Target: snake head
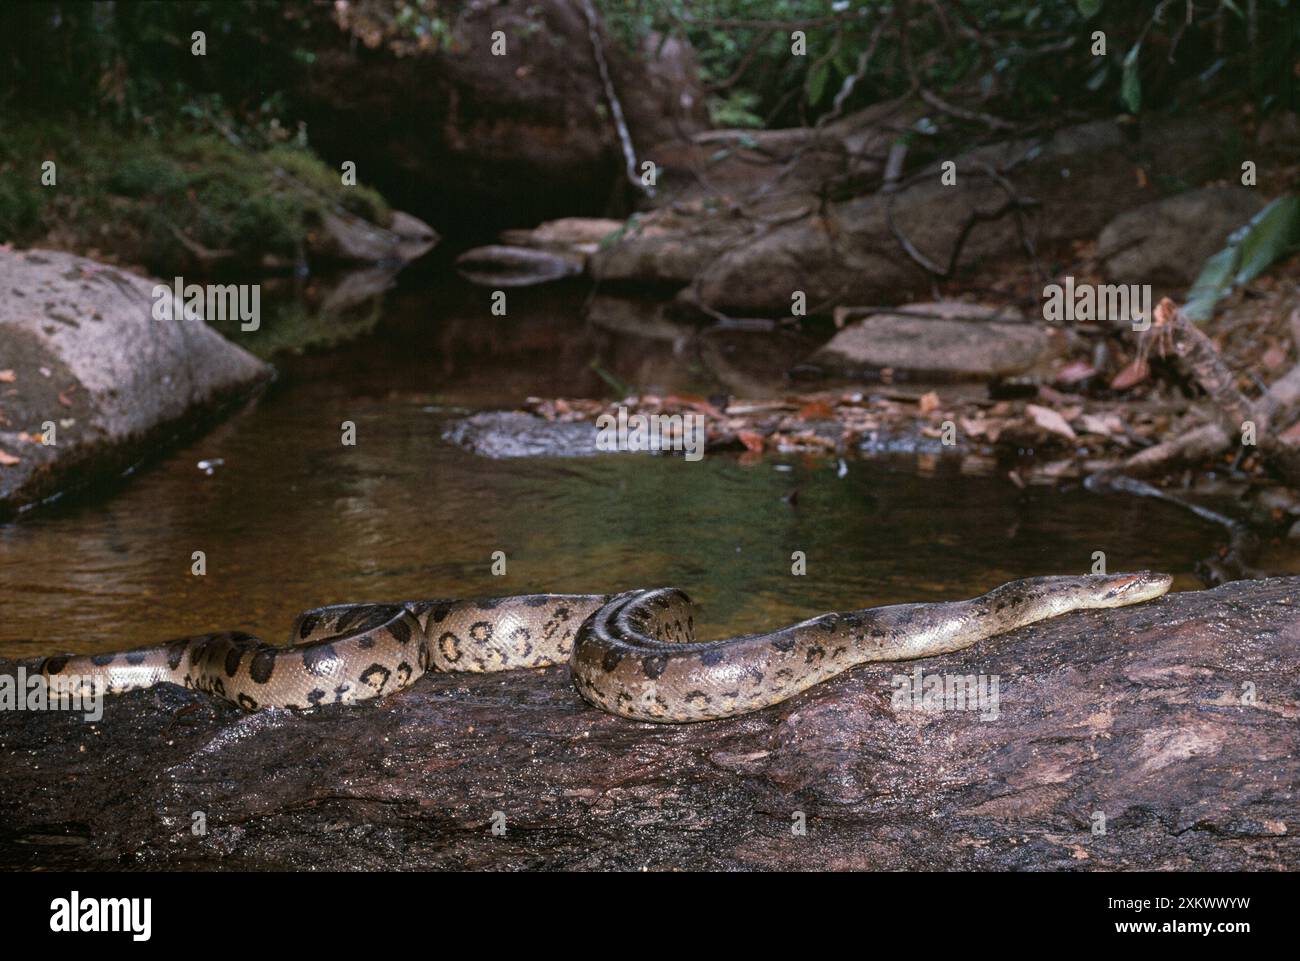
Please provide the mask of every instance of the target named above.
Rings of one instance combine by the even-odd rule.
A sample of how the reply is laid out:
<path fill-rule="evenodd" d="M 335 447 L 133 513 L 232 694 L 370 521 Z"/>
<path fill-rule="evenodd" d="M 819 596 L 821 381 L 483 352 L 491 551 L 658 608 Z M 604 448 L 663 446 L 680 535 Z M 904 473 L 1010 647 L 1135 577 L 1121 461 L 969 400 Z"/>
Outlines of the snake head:
<path fill-rule="evenodd" d="M 1108 606 L 1118 606 L 1138 603 L 1153 599 L 1166 593 L 1172 585 L 1172 576 L 1163 573 L 1147 571 L 1109 575 L 1103 575 L 1103 598 Z"/>

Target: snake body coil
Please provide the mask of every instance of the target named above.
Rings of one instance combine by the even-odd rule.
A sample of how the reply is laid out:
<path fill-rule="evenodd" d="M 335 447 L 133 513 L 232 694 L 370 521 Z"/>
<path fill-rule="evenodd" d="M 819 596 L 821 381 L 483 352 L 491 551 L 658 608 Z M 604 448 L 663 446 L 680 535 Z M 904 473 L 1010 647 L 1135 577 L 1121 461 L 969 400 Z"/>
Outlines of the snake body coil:
<path fill-rule="evenodd" d="M 717 719 L 747 713 L 778 703 L 821 681 L 865 662 L 905 660 L 958 651 L 994 635 L 1073 610 L 1131 605 L 1165 594 L 1172 581 L 1167 574 L 1145 573 L 1032 578 L 1009 582 L 973 600 L 895 605 L 816 617 L 777 631 L 697 643 L 693 602 L 677 589 L 636 590 L 616 595 L 525 595 L 475 601 L 459 600 L 326 606 L 303 612 L 294 624 L 294 644 L 277 648 L 241 632 L 186 637 L 154 647 L 116 654 L 49 657 L 42 664 L 43 675 L 116 693 L 172 682 L 220 697 L 249 711 L 267 708 L 307 709 L 331 703 L 349 704 L 403 690 L 428 670 L 486 672 L 569 663 L 575 687 L 589 703 L 615 714 L 642 721 L 683 722 Z"/>

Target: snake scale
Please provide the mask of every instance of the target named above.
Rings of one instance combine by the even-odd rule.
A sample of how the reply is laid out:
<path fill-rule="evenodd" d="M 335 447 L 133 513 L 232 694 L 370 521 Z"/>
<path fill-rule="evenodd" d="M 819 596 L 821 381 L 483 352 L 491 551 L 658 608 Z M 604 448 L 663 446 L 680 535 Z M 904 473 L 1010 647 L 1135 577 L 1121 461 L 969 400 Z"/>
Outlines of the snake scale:
<path fill-rule="evenodd" d="M 42 674 L 115 693 L 171 682 L 214 695 L 250 711 L 267 708 L 308 709 L 330 703 L 349 704 L 401 691 L 429 670 L 487 672 L 569 663 L 577 692 L 594 706 L 636 721 L 691 722 L 736 716 L 771 706 L 848 669 L 867 662 L 914 659 L 956 651 L 1003 632 L 1070 611 L 1137 604 L 1164 594 L 1172 583 L 1168 574 L 1144 573 L 1032 578 L 1012 581 L 972 600 L 894 605 L 818 616 L 779 630 L 712 641 L 696 642 L 695 607 L 687 594 L 673 588 L 640 590 L 610 595 L 537 594 L 486 599 L 331 605 L 306 611 L 295 621 L 293 644 L 277 648 L 241 632 L 189 637 L 121 654 L 51 656 L 42 663 Z"/>

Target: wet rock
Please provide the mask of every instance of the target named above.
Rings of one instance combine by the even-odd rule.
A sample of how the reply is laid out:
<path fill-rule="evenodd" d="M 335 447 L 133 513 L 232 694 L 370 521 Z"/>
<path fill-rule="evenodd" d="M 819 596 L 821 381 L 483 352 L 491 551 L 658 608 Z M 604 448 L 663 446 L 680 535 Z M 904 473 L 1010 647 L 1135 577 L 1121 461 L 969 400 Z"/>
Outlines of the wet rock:
<path fill-rule="evenodd" d="M 1097 255 L 1103 262 L 1108 280 L 1119 283 L 1146 283 L 1180 290 L 1193 282 L 1208 258 L 1223 248 L 1230 234 L 1246 224 L 1267 202 L 1258 192 L 1250 188 L 1231 186 L 1215 186 L 1193 190 L 1157 201 L 1119 214 L 1100 232 Z"/>
<path fill-rule="evenodd" d="M 546 222 L 531 230 L 505 230 L 501 235 L 502 242 L 509 245 L 533 247 L 587 254 L 593 253 L 604 243 L 612 240 L 624 229 L 625 221 L 606 218 L 569 217 Z"/>
<path fill-rule="evenodd" d="M 468 250 L 456 259 L 456 270 L 466 279 L 478 285 L 497 287 L 515 287 L 535 285 L 582 274 L 586 260 L 581 254 L 557 252 L 529 247 L 491 245 Z"/>
<path fill-rule="evenodd" d="M 321 229 L 308 237 L 309 251 L 325 259 L 372 264 L 405 264 L 425 254 L 435 246 L 440 238 L 430 226 L 412 215 L 394 210 L 389 226 L 383 227 L 346 212 L 328 211 L 323 216 Z"/>
<path fill-rule="evenodd" d="M 161 442 L 242 397 L 272 376 L 272 369 L 198 320 L 159 321 L 152 318 L 154 281 L 65 253 L 36 250 L 0 253 L 0 451 L 0 516 L 133 465 Z M 54 444 L 42 442 L 52 424 Z"/>
<path fill-rule="evenodd" d="M 1100 122 L 1063 129 L 1044 141 L 1014 141 L 980 147 L 956 158 L 957 184 L 943 185 L 937 164 L 907 173 L 914 181 L 893 193 L 877 192 L 827 204 L 793 194 L 775 198 L 770 209 L 753 210 L 719 200 L 674 204 L 636 219 L 618 242 L 593 255 L 591 273 L 603 282 L 656 282 L 686 287 L 689 299 L 722 311 L 779 315 L 789 313 L 793 291 L 804 291 L 810 304 L 897 303 L 925 296 L 931 277 L 902 249 L 895 229 L 928 261 L 945 270 L 969 218 L 1003 209 L 1009 198 L 1003 186 L 986 172 L 1006 170 L 1021 201 L 1026 234 L 1039 248 L 1095 235 L 1119 213 L 1157 198 L 1158 173 L 1193 179 L 1225 169 L 1216 147 L 1222 133 L 1201 120 L 1152 120 L 1134 142 L 1116 123 Z M 1013 214 L 977 222 L 962 245 L 959 265 L 1018 254 L 1025 240 Z M 1145 181 L 1133 176 L 1135 163 L 1149 171 Z"/>
<path fill-rule="evenodd" d="M 496 459 L 523 457 L 562 457 L 591 456 L 600 453 L 596 447 L 597 427 L 591 422 L 573 422 L 549 421 L 531 414 L 515 411 L 478 413 L 454 422 L 444 432 L 444 439 L 480 456 Z"/>
<path fill-rule="evenodd" d="M 486 675 L 431 674 L 401 695 L 357 707 L 249 715 L 173 686 L 106 699 L 103 719 L 90 724 L 71 712 L 0 713 L 0 865 L 7 867 L 193 868 L 878 869 L 1252 870 L 1294 868 L 1300 861 L 1300 690 L 1300 577 L 1233 584 L 1122 609 L 1071 613 L 943 658 L 861 667 L 763 712 L 734 720 L 682 726 L 641 725 L 602 713 L 579 700 L 565 668 Z M 899 695 L 898 677 L 914 678 L 998 677 L 996 708 L 925 710 Z M 204 812 L 207 833 L 193 833 L 193 812 Z"/>
<path fill-rule="evenodd" d="M 981 380 L 1024 373 L 1045 360 L 1051 353 L 1052 339 L 1045 327 L 1019 321 L 1019 312 L 958 302 L 912 304 L 890 312 L 875 312 L 843 329 L 795 370 L 801 377 L 820 375 L 851 379 L 879 379 L 883 370 L 893 378 L 911 380 Z"/>
<path fill-rule="evenodd" d="M 759 183 L 767 197 L 803 196 L 817 201 L 821 184 L 834 183 L 838 192 L 869 190 L 878 185 L 885 169 L 884 160 L 898 140 L 898 131 L 909 127 L 931 110 L 922 101 L 907 99 L 883 101 L 821 126 L 775 129 L 710 129 L 658 144 L 646 152 L 662 170 L 662 190 L 655 198 L 656 205 L 721 196 L 729 200 L 744 196 L 750 204 L 758 200 L 749 195 Z M 920 148 L 913 143 L 914 157 Z"/>

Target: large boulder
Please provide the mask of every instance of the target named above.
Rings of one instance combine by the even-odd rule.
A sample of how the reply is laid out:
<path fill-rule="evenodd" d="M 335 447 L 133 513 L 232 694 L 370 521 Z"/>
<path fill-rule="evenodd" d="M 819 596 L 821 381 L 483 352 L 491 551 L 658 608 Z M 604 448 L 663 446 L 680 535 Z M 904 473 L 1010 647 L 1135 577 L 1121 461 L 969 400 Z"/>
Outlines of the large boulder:
<path fill-rule="evenodd" d="M 338 24 L 313 36 L 315 60 L 306 83 L 295 92 L 317 149 L 334 160 L 356 160 L 364 178 L 382 189 L 386 197 L 442 228 L 467 224 L 485 236 L 499 229 L 564 215 L 624 213 L 632 193 L 624 172 L 625 164 L 581 4 L 562 0 L 506 0 L 494 3 L 456 2 L 438 5 L 450 33 L 433 43 L 414 43 L 393 27 L 394 4 L 383 0 L 363 0 L 336 7 Z M 649 45 L 635 57 L 624 54 L 617 42 L 602 35 L 602 44 L 635 148 L 640 149 L 705 125 L 705 101 L 689 46 L 675 39 Z M 505 35 L 505 55 L 491 53 L 495 31 Z"/>
<path fill-rule="evenodd" d="M 1247 223 L 1268 201 L 1255 189 L 1238 186 L 1211 186 L 1168 197 L 1119 214 L 1102 231 L 1098 239 L 1098 254 L 1110 282 L 1130 284 L 1151 284 L 1179 292 L 1193 282 L 1208 259 L 1223 248 L 1230 234 Z"/>
<path fill-rule="evenodd" d="M 24 252 L 0 251 L 0 516 L 136 463 L 160 442 L 245 395 L 273 375 L 269 367 L 198 320 L 153 320 L 153 281 L 67 253 L 35 250 Z M 52 426 L 54 443 L 44 443 Z"/>
<path fill-rule="evenodd" d="M 348 708 L 250 714 L 172 685 L 106 699 L 101 721 L 66 711 L 0 711 L 0 866 L 7 868 L 366 869 L 530 869 L 1251 870 L 1294 868 L 1300 858 L 1300 693 L 1300 577 L 1174 594 L 1136 607 L 1077 612 L 991 639 L 963 652 L 917 662 L 865 665 L 762 712 L 731 720 L 675 726 L 631 722 L 587 706 L 575 692 L 566 667 L 498 674 L 431 674 L 400 695 Z M 995 702 L 931 710 L 914 698 L 918 670 L 922 683 L 982 677 Z M 206 812 L 206 833 L 191 831 L 194 811 Z"/>
<path fill-rule="evenodd" d="M 1095 235 L 1119 213 L 1157 199 L 1165 174 L 1198 181 L 1224 169 L 1219 130 L 1202 119 L 1152 119 L 1135 138 L 1116 123 L 1098 122 L 1063 129 L 1042 140 L 1018 140 L 983 146 L 956 157 L 956 184 L 944 185 L 938 163 L 923 168 L 897 191 L 880 191 L 835 202 L 790 193 L 776 198 L 765 209 L 700 200 L 655 210 L 634 222 L 618 242 L 595 253 L 590 270 L 602 282 L 655 282 L 685 287 L 684 297 L 722 311 L 788 314 L 796 290 L 805 293 L 810 307 L 825 311 L 837 304 L 901 303 L 926 295 L 933 279 L 899 241 L 902 236 L 915 253 L 944 270 L 961 241 L 959 266 L 1024 254 L 1026 240 L 1040 250 Z M 1013 199 L 1021 203 L 1019 221 L 1011 210 L 992 218 Z"/>

